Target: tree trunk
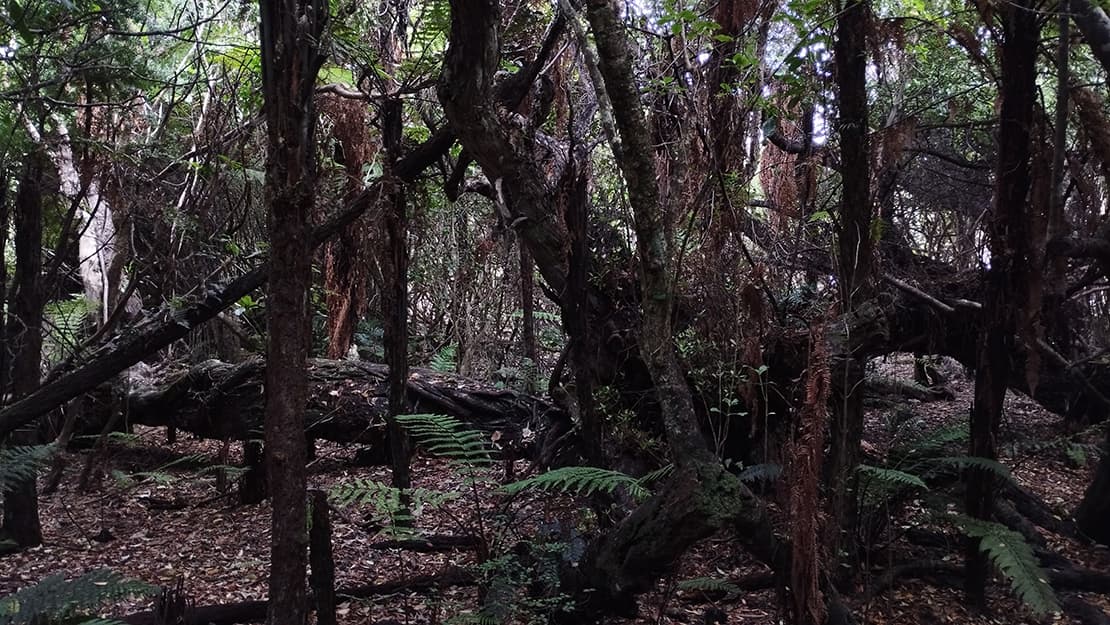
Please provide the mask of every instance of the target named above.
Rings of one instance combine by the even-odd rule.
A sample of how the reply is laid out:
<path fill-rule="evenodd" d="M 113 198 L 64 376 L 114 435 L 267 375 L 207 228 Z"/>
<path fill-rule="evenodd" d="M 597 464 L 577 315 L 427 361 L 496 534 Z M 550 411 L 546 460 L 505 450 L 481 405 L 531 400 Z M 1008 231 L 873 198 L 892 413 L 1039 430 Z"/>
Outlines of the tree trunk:
<path fill-rule="evenodd" d="M 1110 73 L 1110 18 L 1102 8 L 1092 0 L 1071 0 L 1070 4 L 1074 20 L 1095 57 L 1109 75 Z"/>
<path fill-rule="evenodd" d="M 267 621 L 272 625 L 305 623 L 307 610 L 306 583 L 306 457 L 303 415 L 307 397 L 306 363 L 311 337 L 307 294 L 311 279 L 311 250 L 308 220 L 313 205 L 316 174 L 314 89 L 316 76 L 325 58 L 318 49 L 328 14 L 328 4 L 301 0 L 261 0 L 261 42 L 264 97 L 268 144 L 265 190 L 268 205 L 271 256 L 269 293 L 267 298 L 268 336 L 264 428 L 268 485 L 272 503 L 271 564 Z"/>
<path fill-rule="evenodd" d="M 4 349 L 12 349 L 10 391 L 14 397 L 22 397 L 34 391 L 40 384 L 44 295 L 41 282 L 42 264 L 42 191 L 40 185 L 42 166 L 39 153 L 31 153 L 27 158 L 15 204 L 15 244 L 16 266 L 13 282 L 13 299 L 8 303 L 9 313 L 4 333 Z M 21 548 L 36 546 L 43 541 L 38 513 L 37 480 L 32 478 L 3 493 L 3 532 Z M 38 427 L 31 425 L 7 438 L 11 444 L 37 444 L 41 442 Z"/>
<path fill-rule="evenodd" d="M 1103 450 L 1103 455 L 1100 461 L 1093 481 L 1089 486 L 1076 513 L 1076 520 L 1081 531 L 1094 540 L 1106 545 L 1110 545 L 1110 429 L 1107 429 L 1106 441 Z"/>
<path fill-rule="evenodd" d="M 872 260 L 869 134 L 866 78 L 867 62 L 866 35 L 870 9 L 867 0 L 849 0 L 837 16 L 835 55 L 839 110 L 837 123 L 842 163 L 842 193 L 837 244 L 837 275 L 842 311 L 850 313 L 872 297 Z M 864 374 L 866 355 L 849 353 L 835 362 L 831 370 L 831 378 L 835 391 L 833 400 L 829 458 L 830 512 L 828 532 L 830 565 L 843 561 L 854 563 L 857 554 L 856 533 L 858 510 L 855 484 L 863 427 Z M 845 569 L 834 567 L 835 571 L 852 570 L 853 565 Z"/>
<path fill-rule="evenodd" d="M 1026 204 L 1030 186 L 1030 143 L 1036 87 L 1036 54 L 1039 36 L 1038 18 L 1027 0 L 1007 4 L 1000 12 L 1003 25 L 1003 42 L 1001 48 L 1001 99 L 999 144 L 994 205 L 988 227 L 991 254 L 976 367 L 975 389 L 970 421 L 970 455 L 993 459 L 997 457 L 996 438 L 1010 377 L 1015 371 L 1013 357 L 1018 319 L 1027 306 L 1025 290 L 1032 258 Z M 995 487 L 990 472 L 972 469 L 967 472 L 966 508 L 970 516 L 989 520 L 992 515 Z M 985 591 L 989 562 L 979 548 L 978 540 L 970 539 L 968 544 L 966 589 L 971 601 L 985 606 Z"/>

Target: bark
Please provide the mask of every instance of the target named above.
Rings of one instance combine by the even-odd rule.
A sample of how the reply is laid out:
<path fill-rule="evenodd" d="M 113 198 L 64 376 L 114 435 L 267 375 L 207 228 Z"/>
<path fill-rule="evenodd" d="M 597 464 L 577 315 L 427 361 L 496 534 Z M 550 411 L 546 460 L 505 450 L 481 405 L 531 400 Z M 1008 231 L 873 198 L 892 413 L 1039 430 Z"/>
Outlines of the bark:
<path fill-rule="evenodd" d="M 122 332 L 106 337 L 77 364 L 70 364 L 65 370 L 54 372 L 43 386 L 30 395 L 3 408 L 0 412 L 0 437 L 106 382 L 133 365 L 191 333 L 195 328 L 212 319 L 243 297 L 266 283 L 270 273 L 270 264 L 266 262 L 225 285 L 210 285 L 202 289 L 198 300 L 182 307 L 170 305 L 147 316 L 145 320 Z M 338 233 L 377 202 L 381 189 L 380 181 L 363 192 L 332 217 L 313 229 L 310 240 L 313 249 Z M 394 169 L 395 176 L 405 181 L 415 180 L 423 170 L 436 161 L 451 147 L 455 139 L 451 131 L 441 131 L 409 153 Z"/>
<path fill-rule="evenodd" d="M 318 50 L 329 8 L 318 1 L 315 6 L 303 0 L 263 1 L 261 8 L 261 40 L 263 84 L 268 144 L 265 191 L 269 207 L 270 281 L 267 303 L 268 345 L 265 390 L 265 459 L 272 506 L 271 561 L 267 622 L 273 625 L 305 623 L 308 609 L 305 580 L 307 561 L 306 506 L 306 452 L 303 415 L 307 397 L 306 361 L 311 337 L 307 294 L 311 279 L 311 232 L 308 221 L 314 202 L 316 177 L 314 83 L 325 56 Z"/>
<path fill-rule="evenodd" d="M 317 625 L 336 625 L 336 606 L 335 567 L 332 552 L 332 532 L 328 500 L 326 494 L 318 489 L 311 492 L 312 506 L 310 540 L 311 578 Z"/>
<path fill-rule="evenodd" d="M 4 376 L 10 384 L 10 391 L 14 397 L 24 396 L 39 386 L 41 372 L 43 311 L 45 297 L 42 285 L 42 190 L 40 184 L 43 169 L 37 152 L 28 156 L 15 201 L 15 256 L 16 264 L 12 287 L 12 298 L 8 303 L 9 312 L 4 329 L 4 349 L 12 352 L 10 374 Z M 37 482 L 32 478 L 3 493 L 3 532 L 22 549 L 42 544 L 42 535 L 38 512 Z M 38 427 L 29 427 L 8 437 L 8 442 L 15 444 L 36 444 L 41 442 Z"/>
<path fill-rule="evenodd" d="M 991 258 L 987 278 L 984 308 L 984 325 L 979 337 L 975 387 L 970 426 L 970 454 L 993 459 L 997 456 L 996 441 L 1005 395 L 1011 375 L 1018 372 L 1012 358 L 1020 311 L 1025 310 L 1029 267 L 1033 260 L 1026 214 L 1026 199 L 1030 189 L 1030 144 L 1036 88 L 1036 52 L 1039 36 L 1038 19 L 1028 1 L 1007 4 L 1001 13 L 1004 39 L 1001 48 L 1001 110 L 995 199 L 988 227 Z M 995 487 L 990 472 L 969 470 L 965 504 L 968 513 L 975 518 L 989 519 L 992 514 Z M 984 604 L 989 562 L 973 538 L 968 544 L 966 589 L 973 602 Z"/>
<path fill-rule="evenodd" d="M 1099 463 L 1094 479 L 1085 493 L 1082 501 L 1076 512 L 1076 520 L 1081 531 L 1092 539 L 1103 544 L 1110 545 L 1110 429 L 1108 429 L 1102 457 Z"/>
<path fill-rule="evenodd" d="M 171 426 L 214 441 L 228 439 L 248 441 L 257 437 L 263 422 L 263 377 L 266 364 L 259 358 L 236 364 L 210 360 L 155 385 L 134 388 L 126 395 L 124 407 L 132 423 L 153 426 Z M 567 429 L 567 417 L 548 402 L 534 396 L 494 387 L 455 375 L 423 369 L 412 370 L 406 383 L 413 411 L 451 415 L 471 427 L 491 433 L 499 432 L 499 443 L 506 452 L 530 456 L 543 447 L 550 435 Z M 387 366 L 362 362 L 313 359 L 308 362 L 309 394 L 304 413 L 305 429 L 303 436 L 345 443 L 380 445 L 385 443 L 385 420 L 388 413 L 389 375 Z M 103 412 L 89 415 L 94 420 L 84 427 L 98 429 L 109 416 Z"/>
<path fill-rule="evenodd" d="M 837 241 L 837 279 L 842 310 L 851 312 L 871 298 L 873 244 L 871 238 L 872 208 L 870 190 L 870 156 L 866 78 L 867 50 L 865 35 L 868 29 L 869 3 L 864 0 L 850 0 L 837 15 L 835 52 L 838 104 L 837 128 L 840 139 L 842 193 Z M 831 562 L 854 561 L 858 549 L 857 540 L 856 468 L 859 463 L 860 447 L 863 430 L 864 371 L 867 357 L 849 352 L 830 370 L 835 390 L 833 401 L 828 473 L 830 517 L 828 531 Z"/>

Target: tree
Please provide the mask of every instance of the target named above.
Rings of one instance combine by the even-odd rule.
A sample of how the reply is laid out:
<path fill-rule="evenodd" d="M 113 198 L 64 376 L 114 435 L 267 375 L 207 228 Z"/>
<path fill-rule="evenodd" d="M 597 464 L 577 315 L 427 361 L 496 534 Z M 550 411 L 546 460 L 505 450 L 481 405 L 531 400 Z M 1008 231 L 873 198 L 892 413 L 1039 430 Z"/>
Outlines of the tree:
<path fill-rule="evenodd" d="M 325 59 L 320 49 L 328 13 L 328 5 L 300 0 L 262 0 L 261 5 L 261 29 L 263 86 L 267 128 L 266 196 L 269 207 L 269 233 L 271 256 L 268 302 L 268 339 L 266 379 L 265 456 L 272 507 L 270 598 L 267 623 L 305 623 L 307 610 L 305 580 L 307 555 L 306 456 L 303 415 L 307 395 L 306 364 L 311 334 L 308 317 L 308 292 L 311 276 L 311 231 L 308 224 L 315 196 L 316 162 L 314 93 L 316 76 Z"/>

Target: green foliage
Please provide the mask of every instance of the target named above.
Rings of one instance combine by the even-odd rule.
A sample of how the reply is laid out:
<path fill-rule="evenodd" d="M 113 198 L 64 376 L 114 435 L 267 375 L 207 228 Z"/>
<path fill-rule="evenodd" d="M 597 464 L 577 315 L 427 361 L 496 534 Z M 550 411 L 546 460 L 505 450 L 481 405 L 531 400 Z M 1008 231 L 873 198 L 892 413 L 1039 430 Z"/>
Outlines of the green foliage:
<path fill-rule="evenodd" d="M 772 482 L 780 478 L 782 474 L 782 469 L 781 465 L 773 463 L 762 463 L 749 466 L 742 469 L 738 475 L 740 480 L 748 483 L 755 482 Z"/>
<path fill-rule="evenodd" d="M 718 593 L 731 597 L 738 596 L 741 592 L 740 588 L 725 579 L 706 577 L 698 577 L 679 581 L 676 585 L 676 589 L 682 591 L 696 591 L 708 593 Z"/>
<path fill-rule="evenodd" d="M 1044 572 L 1040 568 L 1032 551 L 1021 534 L 997 523 L 976 519 L 961 515 L 954 519 L 955 524 L 969 537 L 979 539 L 979 549 L 989 557 L 992 562 L 1010 581 L 1012 589 L 1025 604 L 1035 613 L 1042 616 L 1060 611 L 1060 606 Z"/>
<path fill-rule="evenodd" d="M 481 431 L 470 429 L 453 417 L 434 414 L 397 415 L 397 422 L 408 431 L 425 450 L 434 455 L 446 458 L 470 467 L 485 467 L 492 463 L 487 436 Z"/>
<path fill-rule="evenodd" d="M 1012 481 L 1012 476 L 1008 468 L 997 461 L 986 458 L 974 456 L 954 456 L 931 459 L 932 463 L 939 467 L 953 467 L 962 470 L 971 469 L 975 469 L 991 473 L 1005 481 Z"/>
<path fill-rule="evenodd" d="M 626 488 L 632 497 L 645 498 L 650 494 L 643 481 L 620 472 L 587 466 L 572 466 L 559 468 L 506 485 L 501 489 L 506 493 L 515 494 L 528 490 L 539 490 L 549 492 L 573 493 L 587 496 L 598 492 L 611 493 L 620 487 Z"/>
<path fill-rule="evenodd" d="M 418 533 L 413 529 L 415 520 L 427 506 L 439 506 L 457 497 L 456 493 L 442 492 L 421 488 L 400 489 L 371 479 L 357 479 L 334 486 L 328 493 L 330 502 L 338 507 L 369 505 L 374 512 L 374 522 L 381 526 L 380 534 L 399 539 L 416 537 Z"/>
<path fill-rule="evenodd" d="M 885 468 L 862 464 L 856 468 L 865 479 L 876 481 L 899 487 L 908 487 L 919 488 L 923 490 L 928 490 L 927 486 L 921 478 L 913 474 L 894 469 Z"/>
<path fill-rule="evenodd" d="M 0 625 L 22 625 L 103 624 L 113 622 L 92 618 L 83 618 L 91 611 L 107 602 L 129 596 L 153 594 L 158 588 L 138 581 L 128 580 L 107 569 L 99 569 L 84 574 L 77 578 L 67 581 L 60 575 L 47 576 L 37 584 L 0 599 Z"/>
<path fill-rule="evenodd" d="M 934 455 L 950 445 L 966 443 L 969 438 L 969 430 L 967 424 L 963 424 L 937 429 L 909 443 L 904 453 L 913 456 L 925 456 Z"/>
<path fill-rule="evenodd" d="M 457 371 L 457 346 L 453 344 L 448 344 L 434 354 L 430 362 L 430 368 L 438 372 L 451 373 Z"/>
<path fill-rule="evenodd" d="M 17 446 L 0 448 L 0 493 L 14 486 L 36 478 L 38 469 L 46 463 L 54 453 L 55 449 L 52 445 L 38 445 L 34 446 Z"/>

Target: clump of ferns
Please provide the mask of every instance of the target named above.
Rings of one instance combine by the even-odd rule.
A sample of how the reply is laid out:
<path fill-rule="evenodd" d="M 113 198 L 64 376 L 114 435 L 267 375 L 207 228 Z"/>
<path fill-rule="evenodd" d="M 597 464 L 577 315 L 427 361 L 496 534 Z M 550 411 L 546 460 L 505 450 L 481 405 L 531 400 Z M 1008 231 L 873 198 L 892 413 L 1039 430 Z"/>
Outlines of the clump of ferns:
<path fill-rule="evenodd" d="M 157 588 L 142 582 L 126 579 L 108 569 L 98 569 L 69 580 L 60 575 L 50 575 L 34 585 L 0 599 L 0 625 L 120 625 L 118 621 L 104 619 L 93 616 L 94 611 L 104 605 L 122 598 L 155 594 Z"/>

